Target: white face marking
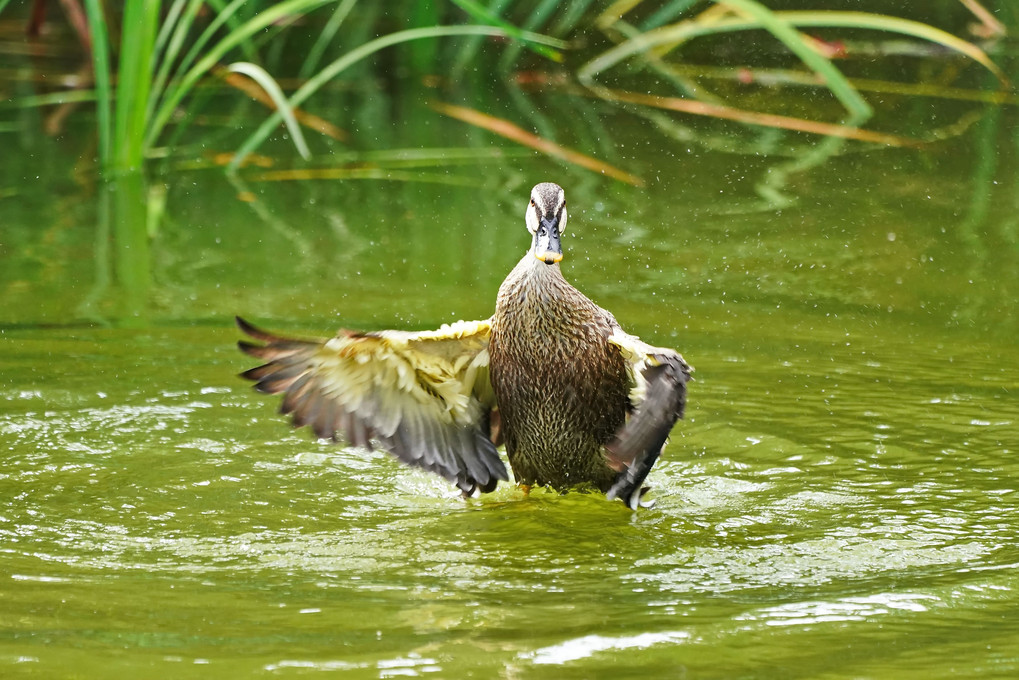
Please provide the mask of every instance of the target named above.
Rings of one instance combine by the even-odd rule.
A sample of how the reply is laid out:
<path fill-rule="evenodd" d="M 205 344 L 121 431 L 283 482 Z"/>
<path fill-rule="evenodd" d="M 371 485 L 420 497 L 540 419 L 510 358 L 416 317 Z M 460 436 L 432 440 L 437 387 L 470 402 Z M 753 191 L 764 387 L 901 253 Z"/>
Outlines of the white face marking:
<path fill-rule="evenodd" d="M 528 205 L 525 215 L 525 219 L 528 231 L 533 235 L 537 231 L 539 223 L 538 208 L 532 192 L 531 202 Z"/>
<path fill-rule="evenodd" d="M 533 234 L 537 231 L 541 218 L 549 214 L 559 215 L 558 227 L 561 235 L 566 227 L 565 194 L 562 188 L 552 183 L 543 183 L 537 185 L 532 189 L 531 196 L 525 215 L 525 221 L 529 232 Z"/>

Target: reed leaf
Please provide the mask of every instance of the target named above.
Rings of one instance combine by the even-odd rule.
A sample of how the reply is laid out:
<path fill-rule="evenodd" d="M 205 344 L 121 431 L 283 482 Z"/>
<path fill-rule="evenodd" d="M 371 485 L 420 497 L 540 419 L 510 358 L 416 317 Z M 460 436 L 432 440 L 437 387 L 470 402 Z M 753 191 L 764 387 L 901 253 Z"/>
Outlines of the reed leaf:
<path fill-rule="evenodd" d="M 578 73 L 578 79 L 585 85 L 592 86 L 594 76 L 633 55 L 663 44 L 681 43 L 696 37 L 732 31 L 766 29 L 780 40 L 810 68 L 817 72 L 854 118 L 865 119 L 871 115 L 871 108 L 833 64 L 826 58 L 814 50 L 811 44 L 793 27 L 794 23 L 783 15 L 787 13 L 773 12 L 754 0 L 725 0 L 727 4 L 743 11 L 749 18 L 740 17 L 719 19 L 708 22 L 688 20 L 643 33 L 620 44 L 584 65 Z"/>
<path fill-rule="evenodd" d="M 467 26 L 440 26 L 409 29 L 389 34 L 365 43 L 332 62 L 303 85 L 292 95 L 289 101 L 291 107 L 297 108 L 326 83 L 347 68 L 368 56 L 387 47 L 413 40 L 426 39 L 463 35 L 486 35 L 510 37 L 502 27 L 469 25 Z M 246 156 L 267 139 L 277 125 L 281 122 L 282 116 L 277 112 L 265 120 L 240 148 L 228 168 L 229 172 L 236 170 L 244 160 Z M 563 45 L 562 41 L 538 34 L 518 32 L 521 39 L 540 44 L 553 45 Z"/>
<path fill-rule="evenodd" d="M 191 44 L 187 52 L 175 67 L 177 74 L 186 73 L 193 63 L 198 59 L 202 52 L 220 30 L 238 12 L 242 9 L 247 0 L 233 0 L 216 13 L 214 18 Z M 186 22 L 183 26 L 185 34 L 190 30 L 191 26 L 198 15 L 198 11 L 204 0 L 193 0 L 192 6 L 193 12 L 190 12 Z M 175 54 L 174 62 L 178 61 Z M 244 40 L 237 44 L 244 44 Z"/>
<path fill-rule="evenodd" d="M 493 133 L 548 155 L 589 170 L 635 186 L 643 186 L 644 182 L 642 178 L 619 169 L 605 162 L 560 145 L 521 128 L 512 122 L 492 116 L 473 109 L 439 102 L 430 102 L 429 106 L 437 111 Z"/>
<path fill-rule="evenodd" d="M 507 36 L 521 42 L 529 49 L 555 62 L 563 62 L 563 57 L 561 53 L 542 44 L 526 38 L 530 33 L 513 25 L 494 14 L 473 0 L 451 0 L 455 4 L 477 21 L 497 26 L 503 30 Z M 567 44 L 559 40 L 554 43 L 545 43 L 549 45 L 555 45 L 563 48 Z"/>
<path fill-rule="evenodd" d="M 299 78 L 307 79 L 318 66 L 329 44 L 334 42 L 336 34 L 358 0 L 342 0 L 329 19 L 315 42 L 309 50 L 299 72 Z"/>
<path fill-rule="evenodd" d="M 530 11 L 526 21 L 521 25 L 522 30 L 531 31 L 539 29 L 556 9 L 559 4 L 559 0 L 543 0 Z M 499 61 L 499 68 L 503 71 L 509 71 L 518 58 L 521 47 L 527 44 L 516 41 L 506 47 Z M 559 54 L 558 57 L 551 57 L 554 61 L 561 62 L 563 58 Z"/>
<path fill-rule="evenodd" d="M 84 6 L 92 34 L 92 53 L 95 89 L 98 142 L 98 159 L 101 167 L 107 167 L 110 163 L 112 151 L 112 101 L 109 41 L 100 0 L 84 0 Z"/>
<path fill-rule="evenodd" d="M 598 94 L 605 99 L 720 119 L 726 119 L 748 124 L 840 138 L 850 139 L 889 146 L 902 147 L 916 147 L 922 145 L 922 140 L 866 130 L 850 125 L 831 124 L 801 118 L 751 111 L 688 99 L 672 97 L 661 97 L 642 93 L 605 89 Z"/>
<path fill-rule="evenodd" d="M 778 36 L 786 42 L 803 61 L 825 79 L 826 83 L 850 111 L 862 112 L 871 110 L 852 86 L 831 63 L 816 52 L 792 27 L 830 27 L 879 30 L 907 35 L 927 40 L 972 58 L 990 71 L 1004 84 L 1008 82 L 1003 73 L 979 47 L 939 29 L 920 22 L 888 16 L 861 12 L 811 11 L 772 12 L 752 0 L 726 0 L 726 4 L 746 10 L 754 18 L 736 17 L 715 18 L 711 23 L 688 20 L 643 33 L 608 50 L 583 66 L 577 73 L 580 82 L 594 88 L 594 77 L 630 57 L 661 45 L 681 43 L 697 37 L 727 32 L 763 29 L 778 31 Z"/>
<path fill-rule="evenodd" d="M 869 118 L 874 111 L 832 62 L 816 50 L 809 40 L 798 31 L 784 14 L 773 12 L 755 0 L 724 0 L 725 5 L 736 9 L 758 22 L 802 61 L 809 68 L 819 75 L 834 95 L 845 107 L 853 118 L 862 119 Z"/>
<path fill-rule="evenodd" d="M 464 40 L 451 70 L 452 80 L 456 81 L 460 79 L 467 67 L 474 63 L 483 40 L 483 36 L 472 36 Z M 504 10 L 512 4 L 512 0 L 490 0 L 487 10 L 488 14 L 496 18 L 487 22 L 489 24 L 497 24 Z"/>
<path fill-rule="evenodd" d="M 189 0 L 174 0 L 166 14 L 163 20 L 154 45 L 154 52 L 157 59 L 162 55 L 167 46 L 171 35 L 177 26 L 185 6 Z"/>
<path fill-rule="evenodd" d="M 24 96 L 0 102 L 0 109 L 22 109 L 74 103 L 98 101 L 96 88 L 91 90 L 74 90 L 58 91 L 35 95 Z"/>
<path fill-rule="evenodd" d="M 296 147 L 303 158 L 309 159 L 311 155 L 291 106 L 275 79 L 261 67 L 249 62 L 236 62 L 226 67 L 229 72 L 244 74 L 259 84 L 270 98 L 283 119 Z"/>
<path fill-rule="evenodd" d="M 146 146 L 151 147 L 168 122 L 175 109 L 196 84 L 224 55 L 243 41 L 277 21 L 296 13 L 305 13 L 332 0 L 289 0 L 266 9 L 253 17 L 229 33 L 213 46 L 178 80 L 170 84 L 153 117 L 146 140 Z"/>
<path fill-rule="evenodd" d="M 701 0 L 672 0 L 655 11 L 640 24 L 641 30 L 648 30 L 662 26 L 681 14 Z"/>
<path fill-rule="evenodd" d="M 174 67 L 178 64 L 185 40 L 201 8 L 203 0 L 175 0 L 157 40 L 156 47 L 160 61 L 147 107 L 147 118 L 152 120 L 160 98 L 165 94 L 166 84 Z"/>
<path fill-rule="evenodd" d="M 1009 79 L 984 51 L 974 44 L 945 31 L 921 22 L 892 16 L 850 11 L 791 11 L 778 13 L 790 23 L 802 27 L 819 27 L 861 29 L 869 29 L 897 33 L 923 39 L 964 55 L 979 63 L 994 75 L 1005 88 L 1010 86 Z"/>
<path fill-rule="evenodd" d="M 242 41 L 237 47 L 244 55 L 247 61 L 256 61 L 258 57 L 256 48 L 253 41 Z M 226 25 L 231 31 L 239 29 L 243 21 L 240 12 L 228 14 L 226 21 Z M 217 14 L 224 13 L 227 8 L 224 0 L 205 0 Z M 249 1 L 248 6 L 253 5 Z"/>
<path fill-rule="evenodd" d="M 138 169 L 144 158 L 144 143 L 147 120 L 146 114 L 153 73 L 153 50 L 157 37 L 157 29 L 161 5 L 160 0 L 140 0 L 126 4 L 124 17 L 119 60 L 112 157 L 113 167 L 120 170 Z"/>
<path fill-rule="evenodd" d="M 408 171 L 380 168 L 363 167 L 359 168 L 329 168 L 284 170 L 260 172 L 251 176 L 252 181 L 299 181 L 320 180 L 345 181 L 362 179 L 373 180 L 429 183 L 456 186 L 475 187 L 482 183 L 477 176 L 465 177 L 452 175 L 447 172 L 436 172 Z"/>
<path fill-rule="evenodd" d="M 588 9 L 593 0 L 573 0 L 565 4 L 565 9 L 553 26 L 546 31 L 557 37 L 561 36 L 571 31 L 582 18 Z"/>

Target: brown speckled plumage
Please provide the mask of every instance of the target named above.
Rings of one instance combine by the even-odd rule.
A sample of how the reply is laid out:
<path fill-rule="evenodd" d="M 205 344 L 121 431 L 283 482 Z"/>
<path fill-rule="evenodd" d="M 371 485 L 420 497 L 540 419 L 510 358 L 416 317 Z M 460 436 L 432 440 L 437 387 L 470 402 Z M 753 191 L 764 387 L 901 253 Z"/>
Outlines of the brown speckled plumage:
<path fill-rule="evenodd" d="M 613 316 L 593 303 L 565 280 L 558 264 L 546 264 L 529 253 L 515 267 L 499 289 L 490 344 L 491 378 L 502 416 L 507 455 L 518 482 L 530 485 L 548 485 L 561 490 L 584 483 L 606 492 L 619 474 L 608 465 L 601 449 L 624 424 L 629 394 L 625 363 L 619 351 L 607 341 L 617 325 Z"/>

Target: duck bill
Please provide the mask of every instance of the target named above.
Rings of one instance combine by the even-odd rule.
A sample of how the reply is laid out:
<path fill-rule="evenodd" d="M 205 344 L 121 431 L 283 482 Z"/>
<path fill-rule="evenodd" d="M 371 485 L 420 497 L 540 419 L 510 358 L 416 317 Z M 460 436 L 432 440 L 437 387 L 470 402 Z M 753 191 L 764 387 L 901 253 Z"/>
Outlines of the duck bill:
<path fill-rule="evenodd" d="M 556 219 L 548 220 L 542 218 L 541 227 L 534 237 L 534 254 L 536 258 L 550 265 L 560 262 L 563 258 L 558 223 Z"/>

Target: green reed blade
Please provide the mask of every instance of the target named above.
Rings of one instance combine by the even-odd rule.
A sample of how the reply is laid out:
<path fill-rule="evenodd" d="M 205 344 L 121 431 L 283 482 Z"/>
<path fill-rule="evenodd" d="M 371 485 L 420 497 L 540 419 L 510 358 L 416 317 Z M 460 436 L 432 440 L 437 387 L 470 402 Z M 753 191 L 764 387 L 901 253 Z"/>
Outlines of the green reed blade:
<path fill-rule="evenodd" d="M 226 13 L 226 26 L 232 31 L 239 29 L 244 21 L 239 12 L 227 12 L 227 6 L 224 0 L 206 0 L 206 2 L 214 10 L 217 15 Z M 258 53 L 253 43 L 249 41 L 243 41 L 237 46 L 248 61 L 255 62 L 258 58 Z M 249 2 L 246 6 L 250 6 L 253 4 Z"/>
<path fill-rule="evenodd" d="M 495 15 L 473 0 L 452 0 L 452 2 L 466 12 L 477 21 L 493 24 L 503 29 L 506 36 L 522 42 L 529 49 L 555 62 L 563 62 L 563 57 L 561 52 L 541 44 L 535 44 L 526 38 L 528 32 L 519 28 Z M 548 45 L 554 44 L 561 48 L 566 47 L 566 43 L 544 43 Z"/>
<path fill-rule="evenodd" d="M 84 6 L 92 38 L 93 47 L 92 52 L 96 102 L 96 110 L 98 141 L 98 155 L 100 167 L 105 168 L 109 166 L 112 150 L 112 125 L 111 114 L 112 102 L 109 39 L 100 0 L 84 0 Z"/>
<path fill-rule="evenodd" d="M 158 59 L 159 65 L 147 104 L 147 119 L 151 122 L 160 98 L 165 94 L 166 84 L 172 70 L 177 63 L 185 40 L 201 8 L 202 0 L 176 0 L 157 39 Z M 165 49 L 162 44 L 166 40 Z"/>
<path fill-rule="evenodd" d="M 831 91 L 854 118 L 866 119 L 872 115 L 872 108 L 828 58 L 820 54 L 806 38 L 784 17 L 774 12 L 755 0 L 724 0 L 724 4 L 737 9 L 756 20 L 800 59 L 809 68 L 819 75 Z"/>
<path fill-rule="evenodd" d="M 182 74 L 186 74 L 189 68 L 202 53 L 206 46 L 226 23 L 229 17 L 232 16 L 244 6 L 246 0 L 235 0 L 217 13 L 215 17 L 191 43 L 184 56 L 180 58 L 175 54 L 172 59 L 168 59 L 166 66 L 173 68 L 175 75 L 167 90 L 173 90 L 174 84 L 179 82 Z M 202 0 L 193 0 L 189 13 L 186 17 L 187 21 L 182 24 L 181 41 L 180 46 L 183 47 L 183 40 L 189 32 L 203 4 Z"/>
<path fill-rule="evenodd" d="M 348 67 L 366 57 L 386 47 L 413 40 L 463 35 L 488 35 L 510 37 L 502 27 L 469 25 L 467 26 L 439 26 L 410 29 L 386 35 L 359 46 L 331 63 L 307 82 L 293 94 L 289 101 L 292 107 L 298 107 L 310 96 L 331 79 Z M 248 138 L 235 155 L 228 168 L 229 172 L 235 170 L 252 151 L 265 141 L 282 119 L 281 113 L 277 112 L 268 117 L 256 131 Z M 561 45 L 562 41 L 538 34 L 521 32 L 521 38 L 538 44 Z"/>
<path fill-rule="evenodd" d="M 329 44 L 333 43 L 338 30 L 353 8 L 357 0 L 343 0 L 330 17 L 319 36 L 309 50 L 306 58 L 299 71 L 299 78 L 307 79 L 317 67 Z"/>
<path fill-rule="evenodd" d="M 655 11 L 640 24 L 640 29 L 646 31 L 658 27 L 671 21 L 701 0 L 672 0 L 672 1 Z"/>
<path fill-rule="evenodd" d="M 451 70 L 451 79 L 455 81 L 459 80 L 467 67 L 473 63 L 482 44 L 483 36 L 472 36 L 464 40 Z M 485 23 L 496 24 L 507 6 L 511 5 L 512 0 L 490 0 L 486 12 L 491 16 L 497 18 Z"/>
<path fill-rule="evenodd" d="M 195 40 L 177 68 L 177 73 L 183 73 L 187 71 L 218 32 L 224 27 L 236 22 L 237 14 L 247 4 L 247 0 L 233 0 L 229 5 L 223 6 L 219 3 L 220 7 L 216 13 L 215 17 Z M 238 46 L 244 45 L 246 41 L 238 41 Z M 239 30 L 235 28 L 229 32 Z"/>
<path fill-rule="evenodd" d="M 544 0 L 530 12 L 526 21 L 521 27 L 523 30 L 532 31 L 543 25 L 559 5 L 559 0 Z M 504 72 L 508 71 L 516 60 L 522 48 L 526 43 L 515 41 L 506 47 L 499 61 L 499 68 Z M 556 60 L 561 61 L 561 58 Z"/>
<path fill-rule="evenodd" d="M 253 79 L 267 93 L 282 116 L 286 126 L 302 158 L 309 159 L 311 155 L 295 116 L 293 110 L 275 79 L 261 67 L 249 62 L 235 62 L 227 67 L 228 71 L 245 75 Z"/>
<path fill-rule="evenodd" d="M 157 58 L 163 53 L 171 34 L 177 26 L 184 8 L 188 0 L 174 0 L 163 21 L 157 36 L 154 48 L 154 53 Z"/>
<path fill-rule="evenodd" d="M 145 146 L 151 147 L 168 122 L 175 109 L 198 81 L 203 76 L 217 63 L 220 58 L 243 41 L 279 20 L 294 14 L 305 13 L 319 6 L 326 4 L 331 0 L 290 0 L 272 6 L 259 13 L 228 34 L 212 47 L 185 73 L 168 86 L 151 122 Z"/>
<path fill-rule="evenodd" d="M 153 48 L 156 40 L 161 4 L 160 0 L 135 0 L 126 4 L 122 30 L 115 111 L 112 161 L 115 168 L 123 170 L 139 168 L 144 158 L 144 143 L 146 132 L 146 111 L 149 93 L 152 83 L 153 61 Z"/>
<path fill-rule="evenodd" d="M 26 109 L 74 103 L 99 101 L 96 90 L 64 90 L 35 95 L 24 96 L 0 102 L 0 109 Z"/>
<path fill-rule="evenodd" d="M 787 45 L 796 44 L 796 53 L 809 66 L 825 78 L 826 84 L 856 117 L 869 116 L 870 108 L 855 89 L 833 65 L 814 51 L 792 27 L 837 27 L 855 29 L 868 29 L 905 34 L 931 41 L 972 58 L 996 75 L 1004 85 L 1008 82 L 1003 73 L 977 46 L 926 24 L 899 18 L 859 12 L 814 11 L 772 12 L 752 0 L 725 0 L 731 5 L 747 9 L 753 20 L 740 17 L 718 19 L 710 23 L 689 20 L 643 33 L 605 52 L 583 66 L 578 72 L 578 81 L 594 88 L 594 77 L 629 57 L 660 45 L 681 43 L 696 37 L 726 32 L 778 27 Z"/>
<path fill-rule="evenodd" d="M 857 29 L 868 29 L 903 34 L 929 41 L 973 59 L 995 75 L 1004 88 L 1009 86 L 1009 79 L 984 51 L 974 44 L 947 32 L 922 22 L 885 15 L 862 12 L 840 11 L 790 11 L 777 13 L 792 24 L 807 27 L 833 27 Z"/>
<path fill-rule="evenodd" d="M 593 0 L 574 0 L 571 2 L 567 3 L 563 13 L 558 20 L 558 21 L 547 31 L 558 38 L 571 31 L 584 15 Z"/>

